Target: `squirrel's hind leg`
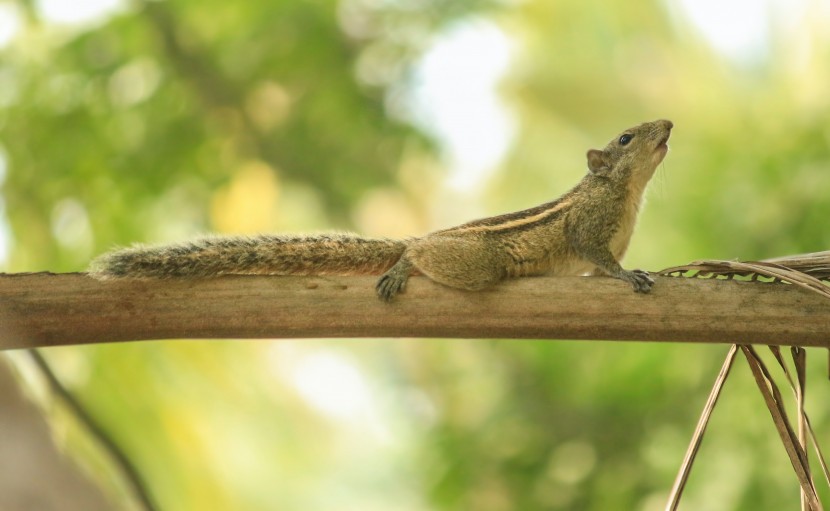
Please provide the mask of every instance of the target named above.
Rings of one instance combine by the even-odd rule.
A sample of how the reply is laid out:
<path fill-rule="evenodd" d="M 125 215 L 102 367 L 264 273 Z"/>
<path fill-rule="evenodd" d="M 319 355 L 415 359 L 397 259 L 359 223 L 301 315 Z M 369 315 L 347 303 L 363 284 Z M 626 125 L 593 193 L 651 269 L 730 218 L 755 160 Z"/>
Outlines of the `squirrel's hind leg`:
<path fill-rule="evenodd" d="M 415 241 L 408 247 L 406 255 L 418 271 L 436 282 L 450 287 L 475 291 L 491 287 L 504 279 L 507 275 L 505 262 L 503 260 L 503 253 L 495 251 L 482 240 L 448 236 L 430 236 Z"/>
<path fill-rule="evenodd" d="M 476 291 L 491 287 L 505 278 L 507 274 L 506 267 L 500 253 L 489 250 L 483 241 L 475 239 L 467 239 L 448 236 L 430 236 L 411 241 L 397 263 L 381 277 L 376 285 L 377 293 L 382 300 L 389 301 L 397 294 L 405 289 L 408 278 L 415 270 L 436 282 L 454 288 Z"/>

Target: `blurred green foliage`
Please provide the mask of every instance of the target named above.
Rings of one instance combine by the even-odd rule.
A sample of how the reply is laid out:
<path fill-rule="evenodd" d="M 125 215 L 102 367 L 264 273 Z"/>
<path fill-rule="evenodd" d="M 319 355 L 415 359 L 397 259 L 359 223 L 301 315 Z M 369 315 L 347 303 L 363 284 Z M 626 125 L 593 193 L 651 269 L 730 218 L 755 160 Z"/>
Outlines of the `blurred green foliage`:
<path fill-rule="evenodd" d="M 625 266 L 655 269 L 699 258 L 761 258 L 830 248 L 830 120 L 828 19 L 817 2 L 810 2 L 798 28 L 775 23 L 766 48 L 749 61 L 731 60 L 708 45 L 676 2 L 648 1 L 612 4 L 591 0 L 528 0 L 496 6 L 485 0 L 230 1 L 132 2 L 92 23 L 67 27 L 44 19 L 36 3 L 13 3 L 24 26 L 0 54 L 0 140 L 5 167 L 1 194 L 10 235 L 9 270 L 81 270 L 92 255 L 118 243 L 181 238 L 202 231 L 346 228 L 406 236 L 468 218 L 431 220 L 449 194 L 441 187 L 440 142 L 406 121 L 404 102 L 417 59 L 441 32 L 472 17 L 490 17 L 516 41 L 513 66 L 502 87 L 517 121 L 515 145 L 475 207 L 494 213 L 525 207 L 556 197 L 584 174 L 584 153 L 631 124 L 662 117 L 675 121 L 671 153 L 659 171 Z M 163 510 L 343 509 L 544 510 L 661 509 L 703 402 L 726 350 L 716 346 L 456 340 L 174 342 L 51 349 L 47 353 L 57 369 L 136 461 Z M 685 509 L 771 510 L 797 506 L 797 482 L 747 369 L 739 360 L 720 403 L 687 491 Z M 86 438 L 70 427 L 66 442 L 129 509 L 123 488 Z M 816 431 L 830 429 L 826 382 L 816 377 L 807 399 Z M 813 375 L 826 371 L 814 355 L 809 363 Z M 57 416 L 60 429 L 72 420 Z"/>

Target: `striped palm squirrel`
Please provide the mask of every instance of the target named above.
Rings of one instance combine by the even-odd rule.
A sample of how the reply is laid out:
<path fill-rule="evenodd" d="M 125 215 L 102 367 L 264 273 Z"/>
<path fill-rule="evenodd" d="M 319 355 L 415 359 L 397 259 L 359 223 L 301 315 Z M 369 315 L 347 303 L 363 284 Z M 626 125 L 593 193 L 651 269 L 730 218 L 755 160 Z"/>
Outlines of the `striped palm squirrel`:
<path fill-rule="evenodd" d="M 667 120 L 656 120 L 628 129 L 616 137 L 602 150 L 591 149 L 587 153 L 588 173 L 575 187 L 554 201 L 521 211 L 478 220 L 418 237 L 401 240 L 364 238 L 351 234 L 329 234 L 302 236 L 275 235 L 207 237 L 179 244 L 152 246 L 138 245 L 104 254 L 92 262 L 89 273 L 97 279 L 130 278 L 205 277 L 229 274 L 322 275 L 380 274 L 375 290 L 381 299 L 388 301 L 404 289 L 410 274 L 422 274 L 441 284 L 467 290 L 481 290 L 492 286 L 506 278 L 530 275 L 567 275 L 606 274 L 630 283 L 637 292 L 648 293 L 654 282 L 644 270 L 624 270 L 619 262 L 626 252 L 634 227 L 645 187 L 668 151 L 667 143 L 673 124 Z"/>

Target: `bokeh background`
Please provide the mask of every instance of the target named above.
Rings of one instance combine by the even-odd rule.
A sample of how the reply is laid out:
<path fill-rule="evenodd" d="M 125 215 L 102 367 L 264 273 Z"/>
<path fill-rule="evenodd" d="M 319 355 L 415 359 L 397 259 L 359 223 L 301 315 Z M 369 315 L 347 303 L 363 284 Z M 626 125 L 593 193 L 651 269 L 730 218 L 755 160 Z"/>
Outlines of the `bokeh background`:
<path fill-rule="evenodd" d="M 657 172 L 625 265 L 653 270 L 702 258 L 761 258 L 830 249 L 830 4 L 823 0 L 643 0 L 624 2 L 589 0 L 165 0 L 5 0 L 0 2 L 0 262 L 5 271 L 81 271 L 98 252 L 137 241 L 173 241 L 206 232 L 237 233 L 347 229 L 375 236 L 412 236 L 484 215 L 530 207 L 561 194 L 585 173 L 584 154 L 632 124 L 663 117 L 675 122 L 670 154 Z M 44 352 L 60 377 L 125 449 L 163 510 L 617 510 L 661 510 L 702 405 L 727 349 L 723 346 L 561 341 L 376 339 L 370 340 L 185 341 L 56 348 Z M 796 479 L 745 362 L 738 359 L 691 477 L 682 509 L 745 510 L 794 509 L 799 498 Z M 56 443 L 112 509 L 138 509 L 113 465 L 61 404 L 50 399 L 22 353 L 10 353 L 9 365 L 44 411 Z M 2 509 L 49 509 L 37 496 L 54 479 L 20 476 L 47 473 L 48 461 L 29 449 L 27 422 L 39 418 L 3 412 L 4 431 L 19 431 L 20 442 L 0 431 Z M 824 352 L 810 351 L 808 409 L 821 439 L 830 431 L 830 389 Z M 83 498 L 66 491 L 61 510 Z M 6 396 L 18 392 L 8 377 L 0 390 Z"/>

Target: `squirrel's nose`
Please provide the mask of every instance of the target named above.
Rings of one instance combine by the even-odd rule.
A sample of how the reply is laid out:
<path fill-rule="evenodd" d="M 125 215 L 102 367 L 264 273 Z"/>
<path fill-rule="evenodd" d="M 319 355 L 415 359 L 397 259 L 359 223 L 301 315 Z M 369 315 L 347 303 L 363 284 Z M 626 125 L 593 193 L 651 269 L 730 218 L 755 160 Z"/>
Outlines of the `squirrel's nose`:
<path fill-rule="evenodd" d="M 672 121 L 663 119 L 665 120 L 660 121 L 666 126 L 666 128 L 670 131 L 673 127 L 674 126 Z"/>

